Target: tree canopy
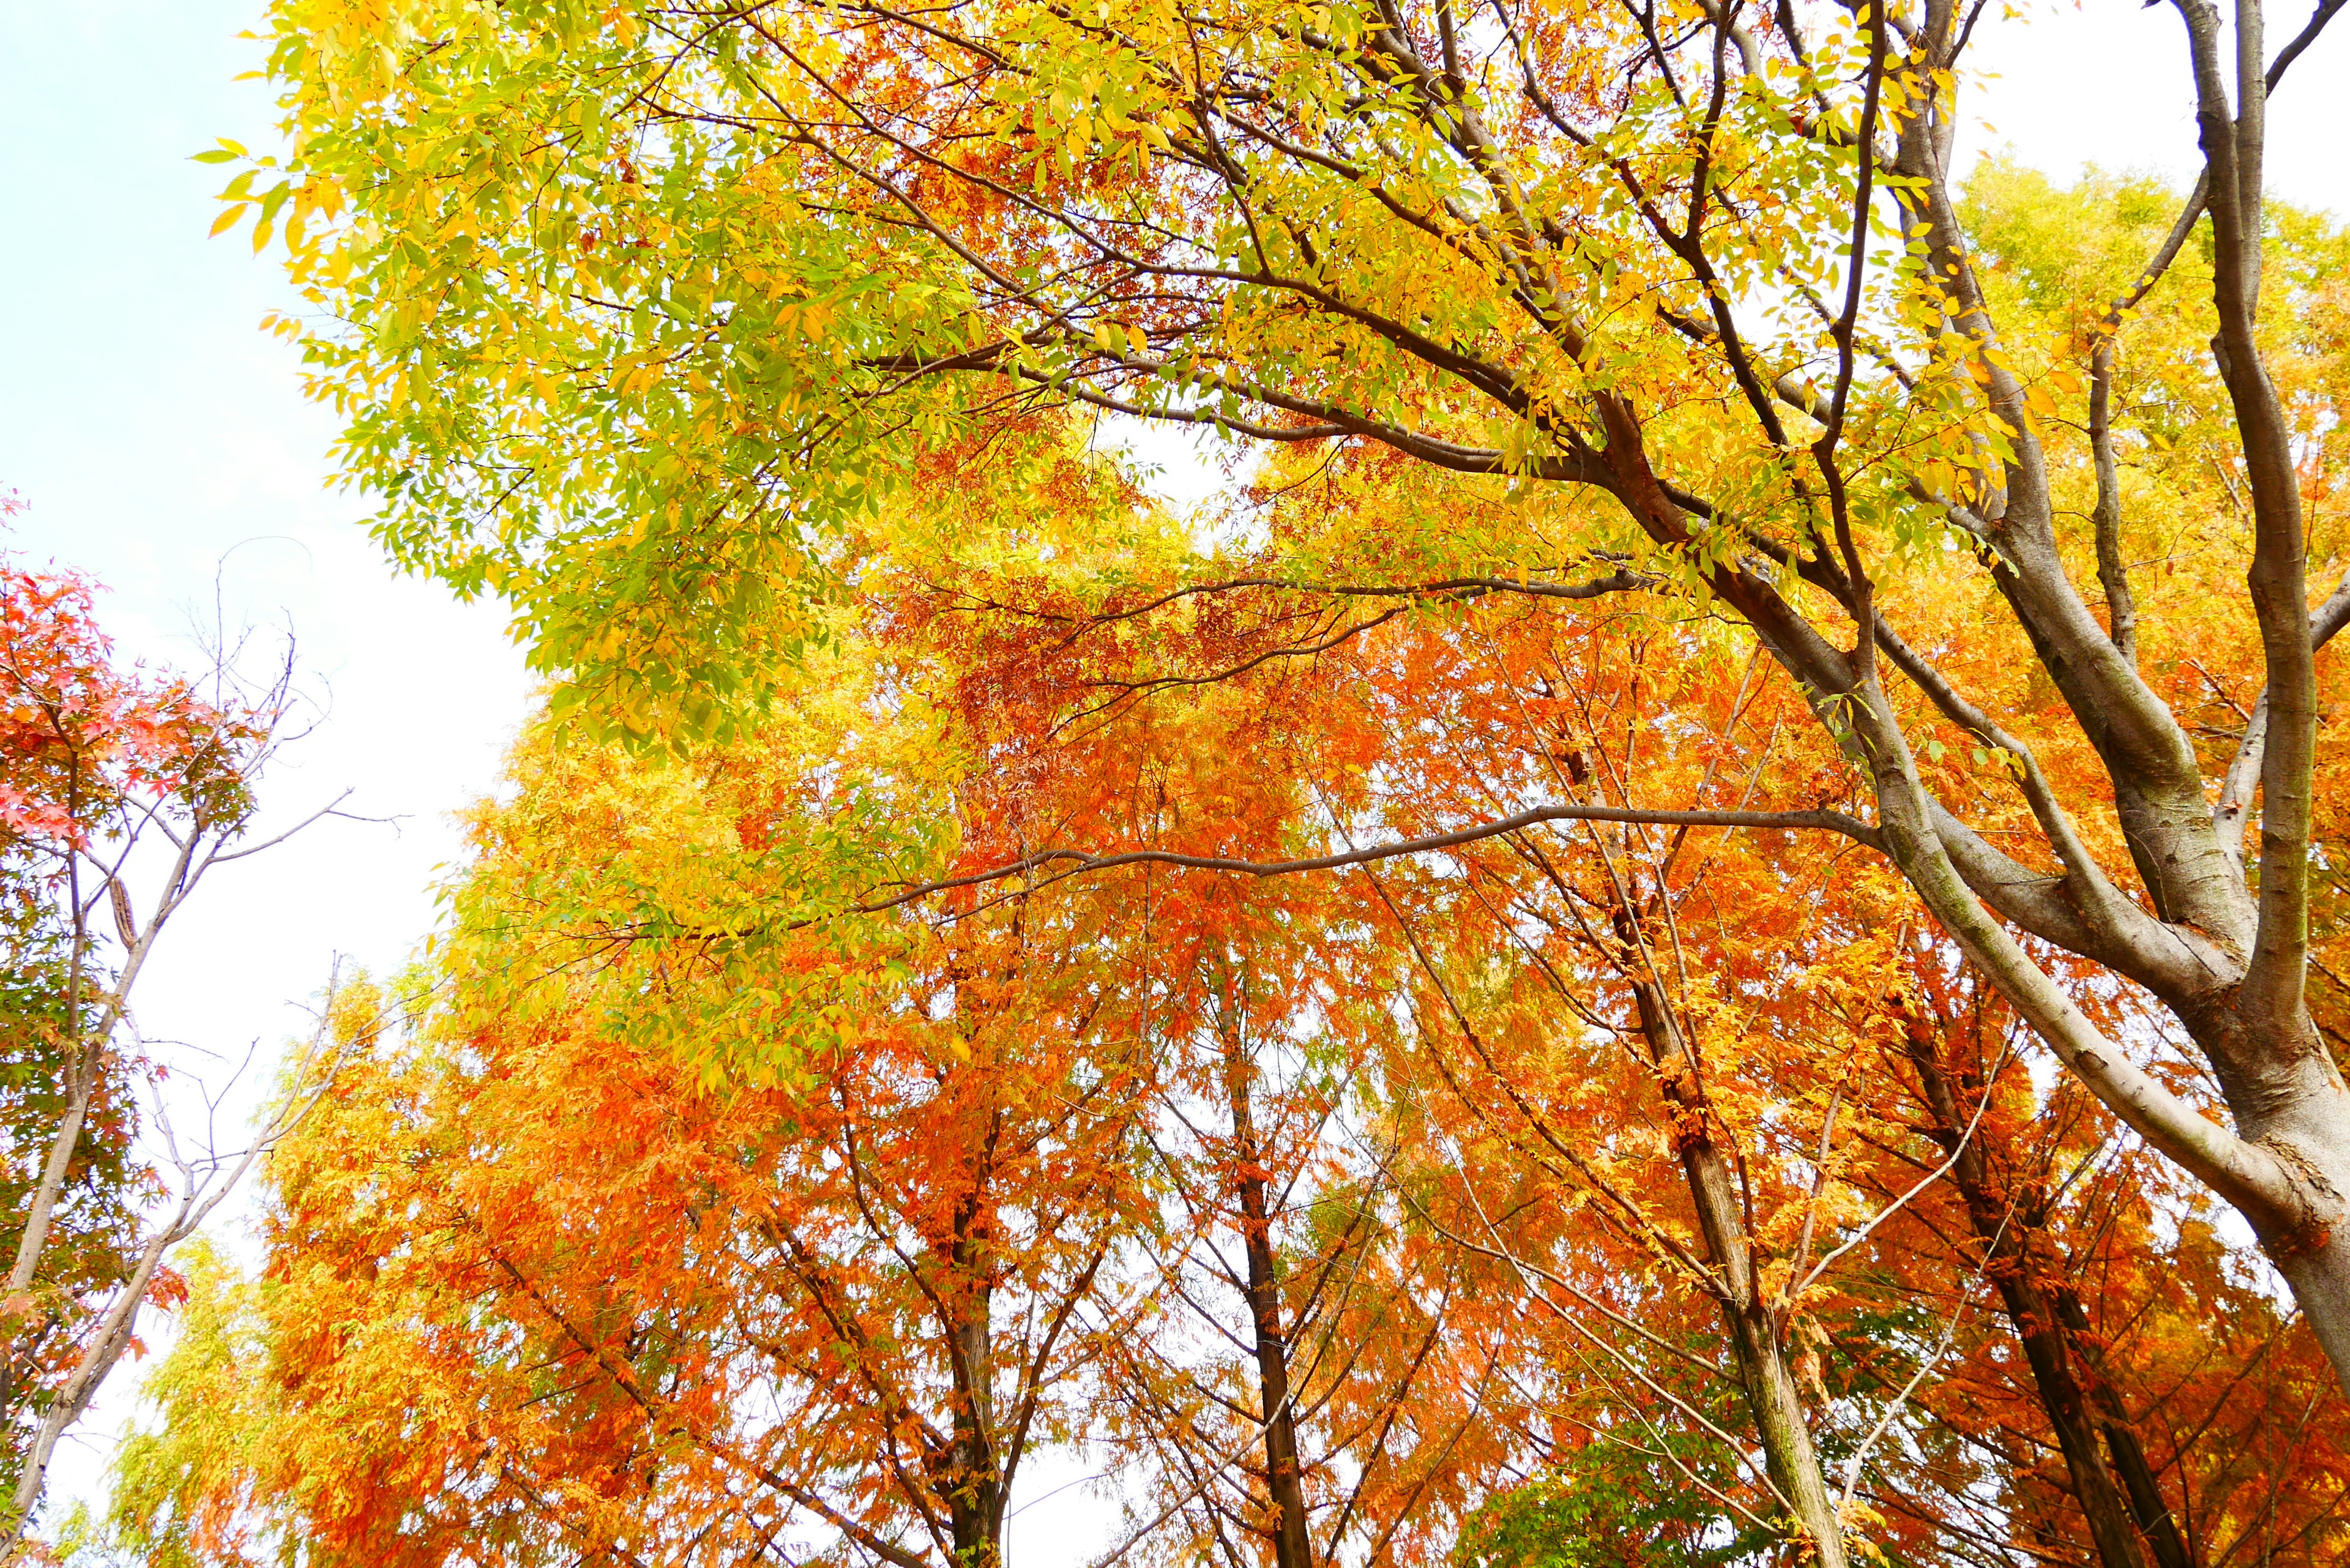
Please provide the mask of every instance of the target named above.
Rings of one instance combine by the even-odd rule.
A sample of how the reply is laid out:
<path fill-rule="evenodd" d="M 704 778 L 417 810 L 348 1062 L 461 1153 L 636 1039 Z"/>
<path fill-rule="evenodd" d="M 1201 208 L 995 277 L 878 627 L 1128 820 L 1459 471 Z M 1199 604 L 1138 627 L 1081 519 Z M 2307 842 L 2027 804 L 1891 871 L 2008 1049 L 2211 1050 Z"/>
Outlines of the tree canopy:
<path fill-rule="evenodd" d="M 2350 1299 L 2350 1093 L 2343 1084 L 2333 637 L 2350 614 L 2338 498 L 2350 238 L 2263 193 L 2267 102 L 2335 8 L 2272 38 L 2258 0 L 2181 0 L 2174 96 L 2198 117 L 2205 170 L 2191 192 L 2097 171 L 2061 186 L 2016 157 L 1957 166 L 1976 6 L 951 0 L 943 5 L 276 0 L 267 39 L 293 152 L 233 171 L 221 223 L 279 248 L 318 317 L 287 319 L 395 559 L 509 602 L 553 695 L 476 834 L 409 1011 L 275 1162 L 265 1272 L 213 1271 L 156 1388 L 172 1418 L 125 1459 L 115 1527 L 160 1561 L 1001 1563 L 1020 1468 L 1041 1448 L 1082 1456 L 1125 1513 L 1101 1560 L 1521 1563 L 2327 1561 L 2343 1548 Z M 1194 431 L 1226 464 L 1219 499 L 1181 514 L 1103 436 L 1154 423 Z"/>

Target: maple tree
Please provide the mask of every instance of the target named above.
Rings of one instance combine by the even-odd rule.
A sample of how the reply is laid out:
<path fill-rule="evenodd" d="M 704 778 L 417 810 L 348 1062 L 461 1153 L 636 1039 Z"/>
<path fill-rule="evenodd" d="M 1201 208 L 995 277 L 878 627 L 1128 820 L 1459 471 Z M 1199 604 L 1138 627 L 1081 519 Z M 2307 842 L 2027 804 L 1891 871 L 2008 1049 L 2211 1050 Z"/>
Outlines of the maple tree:
<path fill-rule="evenodd" d="M 75 573 L 34 567 L 0 554 L 0 1044 L 7 1064 L 0 1092 L 9 1158 L 0 1224 L 10 1261 L 0 1319 L 6 1356 L 0 1394 L 8 1435 L 0 1531 L 12 1552 L 38 1504 L 56 1448 L 134 1340 L 142 1305 L 172 1301 L 180 1286 L 165 1255 L 197 1230 L 274 1135 L 297 1116 L 308 1088 L 301 1071 L 242 1153 L 178 1140 L 154 1087 L 166 1068 L 133 1025 L 131 994 L 159 937 L 213 868 L 269 846 L 251 836 L 255 779 L 274 749 L 286 693 L 284 680 L 256 694 L 238 691 L 225 666 L 208 694 L 188 679 L 124 666 L 97 619 L 94 585 Z M 314 1070 L 330 1054 L 322 1033 L 302 1063 Z"/>
<path fill-rule="evenodd" d="M 112 1081 L 95 1081 L 83 1090 L 73 1045 L 81 1030 L 65 1015 L 73 989 L 72 934 L 52 893 L 57 868 L 52 839 L 31 831 L 35 796 L 29 790 L 11 795 L 0 824 L 0 894 L 6 899 L 0 924 L 0 1040 L 5 1040 L 6 1137 L 11 1155 L 5 1191 L 12 1255 L 22 1246 L 24 1223 L 43 1172 L 31 1159 L 46 1156 L 63 1122 L 78 1108 L 84 1125 L 78 1154 L 52 1208 L 44 1272 L 60 1312 L 34 1332 L 39 1337 L 74 1331 L 71 1316 L 87 1316 L 86 1302 L 118 1283 L 135 1224 L 127 1124 Z M 78 586 L 13 575 L 8 606 L 13 644 L 46 618 L 44 602 Z M 21 1374 L 33 1356 L 11 1355 L 6 1392 L 13 1439 L 40 1393 Z M 38 756 L 27 737 L 12 733 L 11 755 Z M 12 720 L 24 711 L 11 702 Z"/>

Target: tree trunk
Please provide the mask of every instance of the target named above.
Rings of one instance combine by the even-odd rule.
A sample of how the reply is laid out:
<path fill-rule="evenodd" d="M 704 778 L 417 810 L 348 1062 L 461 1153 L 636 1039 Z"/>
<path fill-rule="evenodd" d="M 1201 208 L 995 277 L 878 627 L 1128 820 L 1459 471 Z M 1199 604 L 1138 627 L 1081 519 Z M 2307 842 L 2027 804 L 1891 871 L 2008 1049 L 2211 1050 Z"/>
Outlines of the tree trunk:
<path fill-rule="evenodd" d="M 954 1382 L 950 1447 L 941 1467 L 941 1490 L 948 1503 L 956 1568 L 1001 1568 L 1003 1514 L 1003 1479 L 993 1443 L 992 1303 L 984 1238 L 980 1232 L 981 1198 L 976 1191 L 957 1207 L 948 1276 L 940 1293 L 951 1311 L 948 1351 Z"/>
<path fill-rule="evenodd" d="M 1970 1114 L 1960 1103 L 1953 1079 L 1963 1075 L 1940 1056 L 1944 1035 L 1938 1021 L 1911 1012 L 1907 1032 L 1908 1053 L 1918 1074 L 1936 1142 L 1957 1154 L 1951 1173 L 1976 1235 L 1989 1250 L 1985 1266 L 2024 1351 L 2039 1398 L 2067 1466 L 2074 1493 L 2104 1568 L 2144 1568 L 2137 1521 L 2152 1516 L 2131 1509 L 2099 1449 L 2098 1433 L 2084 1388 L 2074 1375 L 2067 1326 L 2033 1270 L 2024 1225 L 1991 1189 L 1981 1128 L 1961 1147 Z M 1988 1093 L 1988 1085 L 1969 1085 L 1975 1093 Z M 2122 1423 L 2133 1452 L 2137 1443 Z M 2162 1568 L 2184 1568 L 2165 1559 Z"/>
<path fill-rule="evenodd" d="M 1264 1430 L 1267 1490 L 1274 1509 L 1273 1541 L 1276 1568 L 1313 1568 L 1313 1552 L 1302 1481 L 1285 1341 L 1282 1326 L 1278 1262 L 1271 1240 L 1268 1196 L 1253 1116 L 1251 1088 L 1253 1066 L 1233 1032 L 1225 1035 L 1225 1067 L 1248 1277 L 1246 1293 L 1251 1314 Z"/>
<path fill-rule="evenodd" d="M 2196 1561 L 2161 1490 L 2130 1418 L 2094 1349 L 2094 1332 L 2079 1293 L 2061 1282 L 2048 1291 L 2071 1345 L 2091 1373 L 2085 1390 L 2105 1438 L 2113 1469 L 2127 1490 L 2134 1522 L 2148 1542 L 2159 1568 L 2194 1568 Z"/>
<path fill-rule="evenodd" d="M 1732 1171 L 1713 1138 L 1693 1060 L 1665 1000 L 1650 981 L 1632 983 L 1643 1030 L 1675 1123 L 1675 1140 L 1721 1293 L 1725 1329 L 1734 1350 L 1740 1379 L 1764 1453 L 1767 1471 L 1814 1551 L 1819 1568 L 1846 1568 L 1847 1560 L 1837 1506 L 1812 1441 L 1801 1397 L 1785 1358 L 1768 1304 L 1762 1299 Z"/>
<path fill-rule="evenodd" d="M 2264 1251 L 2285 1279 L 2345 1391 L 2350 1393 L 2350 1096 L 2324 1043 L 2300 1001 L 2282 1014 L 2262 1008 L 2241 982 L 2176 1001 L 2166 997 L 2215 1071 L 2240 1137 L 2280 1168 L 2279 1198 L 2264 1203 L 2231 1199 L 2251 1223 Z"/>

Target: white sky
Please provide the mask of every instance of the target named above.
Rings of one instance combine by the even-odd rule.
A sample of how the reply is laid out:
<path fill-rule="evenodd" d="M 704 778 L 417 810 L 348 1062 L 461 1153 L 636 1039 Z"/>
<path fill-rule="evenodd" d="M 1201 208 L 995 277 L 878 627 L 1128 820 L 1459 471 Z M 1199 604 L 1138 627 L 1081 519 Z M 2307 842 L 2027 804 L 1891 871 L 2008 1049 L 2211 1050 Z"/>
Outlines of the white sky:
<path fill-rule="evenodd" d="M 83 567 L 109 587 L 99 614 L 124 649 L 168 662 L 192 662 L 191 629 L 220 572 L 228 618 L 291 623 L 311 690 L 331 699 L 327 720 L 265 784 L 265 817 L 290 824 L 348 786 L 353 810 L 408 818 L 396 828 L 325 822 L 290 844 L 219 873 L 165 934 L 139 994 L 145 1030 L 227 1054 L 276 1045 L 306 1026 L 296 1005 L 318 991 L 338 952 L 384 972 L 398 967 L 434 919 L 428 888 L 456 846 L 448 814 L 488 788 L 531 690 L 496 607 L 459 607 L 438 586 L 393 576 L 359 526 L 359 501 L 321 489 L 331 421 L 299 396 L 290 348 L 255 330 L 263 312 L 292 302 L 278 273 L 240 243 L 206 241 L 218 171 L 185 161 L 221 134 L 266 145 L 271 115 L 261 84 L 230 79 L 258 63 L 255 45 L 235 41 L 259 5 L 215 1 L 0 0 L 0 483 L 27 500 L 13 541 L 28 557 Z M 98 1469 L 94 1445 L 118 1431 L 128 1412 L 128 1378 L 119 1377 L 60 1455 L 60 1490 L 86 1492 Z"/>
<path fill-rule="evenodd" d="M 265 146 L 272 115 L 262 84 L 230 79 L 259 64 L 256 46 L 234 37 L 259 12 L 255 0 L 0 0 L 0 483 L 31 503 L 13 543 L 33 557 L 86 568 L 111 587 L 102 615 L 127 649 L 167 660 L 189 658 L 188 628 L 219 570 L 230 618 L 291 623 L 314 687 L 331 690 L 330 716 L 266 785 L 270 815 L 289 821 L 348 786 L 356 810 L 405 817 L 399 829 L 333 823 L 222 877 L 168 935 L 143 990 L 149 1031 L 232 1051 L 288 1036 L 338 952 L 383 971 L 398 967 L 435 919 L 430 888 L 457 845 L 449 815 L 488 790 L 532 690 L 495 605 L 458 606 L 440 587 L 394 576 L 356 524 L 364 504 L 322 487 L 332 421 L 300 399 L 291 349 L 255 329 L 263 312 L 295 304 L 277 272 L 238 241 L 206 241 L 219 173 L 186 159 L 222 134 Z M 1970 138 L 1973 152 L 2012 141 L 2060 178 L 2090 161 L 2191 179 L 2196 158 L 2179 22 L 2170 7 L 2095 0 L 1982 28 L 1976 64 L 2005 73 L 1973 102 L 1994 130 Z M 2294 65 L 2272 111 L 2271 188 L 2286 200 L 2350 213 L 2350 140 L 2338 85 L 2350 58 L 2346 23 Z M 1021 1520 L 1023 1559 L 1082 1560 L 1102 1516 L 1069 1491 Z M 76 1492 L 92 1484 L 99 1444 L 122 1422 L 130 1401 L 118 1386 L 88 1420 L 85 1443 L 63 1457 L 60 1482 Z M 2272 27 L 2271 52 L 2300 28 L 2306 8 L 2295 3 Z M 1170 470 L 1182 462 L 1181 443 L 1148 443 Z M 1067 1477 L 1034 1475 L 1030 1496 Z"/>

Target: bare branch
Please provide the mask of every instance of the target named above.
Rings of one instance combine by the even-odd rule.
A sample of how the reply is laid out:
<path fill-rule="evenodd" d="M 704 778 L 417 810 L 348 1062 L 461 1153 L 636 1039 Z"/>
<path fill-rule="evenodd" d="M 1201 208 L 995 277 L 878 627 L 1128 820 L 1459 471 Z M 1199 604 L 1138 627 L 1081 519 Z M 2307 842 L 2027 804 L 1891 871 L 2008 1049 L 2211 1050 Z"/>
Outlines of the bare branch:
<path fill-rule="evenodd" d="M 943 892 L 1006 880 L 1052 867 L 1061 868 L 1053 878 L 1144 864 L 1256 877 L 1275 877 L 1345 868 L 1453 847 L 1555 821 L 1589 821 L 1787 831 L 1816 830 L 1834 832 L 1875 848 L 1880 845 L 1877 829 L 1856 818 L 1836 812 L 1655 811 L 1589 805 L 1553 805 L 1533 808 L 1501 820 L 1450 832 L 1329 856 L 1266 861 L 1147 849 L 1097 854 L 1069 848 L 1046 849 L 988 869 L 914 885 L 890 896 L 851 906 L 854 913 L 878 913 Z"/>

